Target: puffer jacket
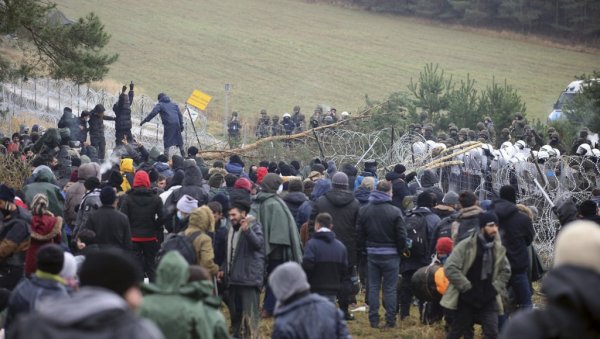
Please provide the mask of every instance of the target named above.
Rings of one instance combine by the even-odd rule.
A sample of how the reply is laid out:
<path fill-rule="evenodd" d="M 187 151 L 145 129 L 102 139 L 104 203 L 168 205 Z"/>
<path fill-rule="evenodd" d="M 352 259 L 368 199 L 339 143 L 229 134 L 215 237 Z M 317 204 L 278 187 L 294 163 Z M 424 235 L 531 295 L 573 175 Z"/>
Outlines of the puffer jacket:
<path fill-rule="evenodd" d="M 494 202 L 494 210 L 498 216 L 499 220 L 499 231 L 501 235 L 503 245 L 506 249 L 507 257 L 510 262 L 512 272 L 517 273 L 525 272 L 528 268 L 530 258 L 528 248 L 531 244 L 535 234 L 531 220 L 524 214 L 519 212 L 516 205 L 506 200 L 500 199 Z"/>
<path fill-rule="evenodd" d="M 63 216 L 64 210 L 64 198 L 59 189 L 56 185 L 52 184 L 55 180 L 54 174 L 49 170 L 43 169 L 38 172 L 34 182 L 25 186 L 22 191 L 25 195 L 25 200 L 28 205 L 31 205 L 34 196 L 39 193 L 44 194 L 48 199 L 49 204 L 48 209 L 56 216 Z"/>
<path fill-rule="evenodd" d="M 104 120 L 114 121 L 115 119 L 114 117 L 106 116 L 104 113 L 100 114 L 92 110 L 90 113 L 90 119 L 88 123 L 89 125 L 89 132 L 91 144 L 94 145 L 97 143 L 105 140 L 104 131 Z"/>
<path fill-rule="evenodd" d="M 208 270 L 213 276 L 217 275 L 219 268 L 214 261 L 214 252 L 211 235 L 209 237 L 209 232 L 214 233 L 215 229 L 215 222 L 211 210 L 206 206 L 201 206 L 201 207 L 193 211 L 188 220 L 188 226 L 183 233 L 188 237 L 200 231 L 200 235 L 194 239 L 193 244 L 195 250 L 197 254 L 197 260 L 198 264 Z"/>
<path fill-rule="evenodd" d="M 378 191 L 372 191 L 368 204 L 360 208 L 357 224 L 357 240 L 358 250 L 363 253 L 367 253 L 373 248 L 373 254 L 378 254 L 379 249 L 383 249 L 390 250 L 390 254 L 398 254 L 402 253 L 406 245 L 406 239 L 407 233 L 401 210 L 392 204 L 391 199 L 386 193 Z"/>
<path fill-rule="evenodd" d="M 312 238 L 306 243 L 302 266 L 306 273 L 308 281 L 311 287 L 311 291 L 315 293 L 323 293 L 331 295 L 336 295 L 341 290 L 343 280 L 347 277 L 348 267 L 347 252 L 345 247 L 340 241 L 335 238 L 335 234 L 330 231 L 322 231 L 314 233 Z"/>
<path fill-rule="evenodd" d="M 131 231 L 132 241 L 142 241 L 155 238 L 162 225 L 163 211 L 162 199 L 150 189 L 142 187 L 136 187 L 127 192 L 122 202 L 120 210 L 128 217 Z"/>
<path fill-rule="evenodd" d="M 265 258 L 264 239 L 261 225 L 255 220 L 246 232 L 237 230 L 233 226 L 229 228 L 227 242 L 227 251 L 231 249 L 235 233 L 240 232 L 238 241 L 233 257 L 229 257 L 230 263 L 226 259 L 221 268 L 226 274 L 230 285 L 248 286 L 260 288 L 263 286 L 265 271 Z"/>
<path fill-rule="evenodd" d="M 115 114 L 115 128 L 118 130 L 129 130 L 132 128 L 131 111 L 131 104 L 133 101 L 134 95 L 134 91 L 130 90 L 126 96 L 125 92 L 120 94 L 117 102 L 113 106 L 113 110 Z"/>

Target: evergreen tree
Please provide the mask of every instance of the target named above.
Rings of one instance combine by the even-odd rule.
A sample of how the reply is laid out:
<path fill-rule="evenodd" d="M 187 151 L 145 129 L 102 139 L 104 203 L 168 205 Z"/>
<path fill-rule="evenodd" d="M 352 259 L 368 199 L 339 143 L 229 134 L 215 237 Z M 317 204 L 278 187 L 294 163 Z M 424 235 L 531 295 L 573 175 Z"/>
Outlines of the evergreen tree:
<path fill-rule="evenodd" d="M 514 116 L 518 112 L 525 113 L 526 107 L 521 98 L 515 89 L 504 80 L 504 84 L 498 84 L 493 78 L 492 84 L 487 86 L 480 95 L 479 105 L 478 110 L 481 116 L 490 116 L 494 122 L 497 130 L 499 130 L 510 125 Z"/>
<path fill-rule="evenodd" d="M 454 122 L 459 126 L 474 129 L 478 121 L 483 121 L 483 117 L 478 109 L 478 104 L 479 100 L 477 91 L 475 88 L 475 80 L 470 78 L 468 73 L 465 81 L 461 80 L 457 88 L 453 89 L 449 96 L 448 114 L 446 116 L 446 121 L 444 121 L 442 126 L 446 125 L 450 122 Z"/>
<path fill-rule="evenodd" d="M 429 113 L 429 118 L 432 123 L 439 125 L 442 111 L 448 109 L 450 94 L 453 86 L 452 77 L 447 79 L 443 70 L 440 69 L 438 64 L 434 66 L 431 62 L 425 66 L 423 70 L 419 74 L 418 82 L 414 82 L 412 78 L 408 87 L 409 91 L 415 98 L 415 106 Z"/>

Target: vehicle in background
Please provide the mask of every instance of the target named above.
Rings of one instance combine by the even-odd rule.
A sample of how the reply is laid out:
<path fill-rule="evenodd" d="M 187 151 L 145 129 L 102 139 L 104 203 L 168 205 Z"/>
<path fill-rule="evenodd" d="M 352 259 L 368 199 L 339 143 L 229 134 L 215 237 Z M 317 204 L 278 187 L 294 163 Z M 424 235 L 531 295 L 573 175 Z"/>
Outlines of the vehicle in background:
<path fill-rule="evenodd" d="M 586 84 L 584 80 L 578 80 L 570 83 L 566 88 L 560 95 L 558 99 L 554 105 L 552 110 L 548 117 L 548 121 L 556 121 L 561 119 L 564 117 L 562 113 L 562 108 L 567 104 L 573 100 L 577 94 L 581 93 L 581 92 Z M 600 79 L 591 79 L 591 81 L 600 82 Z"/>

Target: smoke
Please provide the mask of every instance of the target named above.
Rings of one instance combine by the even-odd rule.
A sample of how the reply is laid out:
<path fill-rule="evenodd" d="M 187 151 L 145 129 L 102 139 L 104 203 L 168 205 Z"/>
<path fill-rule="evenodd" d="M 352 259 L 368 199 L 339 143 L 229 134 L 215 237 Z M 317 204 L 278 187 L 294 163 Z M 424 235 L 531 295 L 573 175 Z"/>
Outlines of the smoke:
<path fill-rule="evenodd" d="M 588 134 L 588 138 L 587 139 L 592 143 L 592 147 L 595 147 L 597 145 L 599 138 L 598 132 L 593 134 Z"/>
<path fill-rule="evenodd" d="M 100 169 L 101 174 L 103 174 L 110 170 L 114 165 L 119 164 L 120 160 L 120 157 L 113 152 L 105 161 L 105 162 L 101 164 Z"/>

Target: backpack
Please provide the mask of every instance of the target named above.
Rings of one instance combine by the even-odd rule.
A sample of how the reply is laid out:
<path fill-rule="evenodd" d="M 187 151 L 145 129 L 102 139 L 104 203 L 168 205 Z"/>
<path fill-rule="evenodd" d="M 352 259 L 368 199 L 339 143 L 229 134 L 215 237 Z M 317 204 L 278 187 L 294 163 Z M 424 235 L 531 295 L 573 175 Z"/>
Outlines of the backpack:
<path fill-rule="evenodd" d="M 167 236 L 156 256 L 156 264 L 158 264 L 164 255 L 170 251 L 177 251 L 185 258 L 189 265 L 194 265 L 198 263 L 195 247 L 194 249 L 193 243 L 197 237 L 203 233 L 201 231 L 197 231 L 188 236 L 185 236 L 183 232 L 171 234 Z"/>
<path fill-rule="evenodd" d="M 428 234 L 427 222 L 425 217 L 426 213 L 422 212 L 409 212 L 406 219 L 407 241 L 407 251 L 403 254 L 408 258 L 418 259 L 425 258 L 428 254 L 428 243 L 429 239 Z"/>
<path fill-rule="evenodd" d="M 94 190 L 85 194 L 79 206 L 78 205 L 77 213 L 74 230 L 73 231 L 73 239 L 76 239 L 78 232 L 85 227 L 90 214 L 97 209 L 102 206 L 100 198 L 100 189 L 94 189 Z"/>

